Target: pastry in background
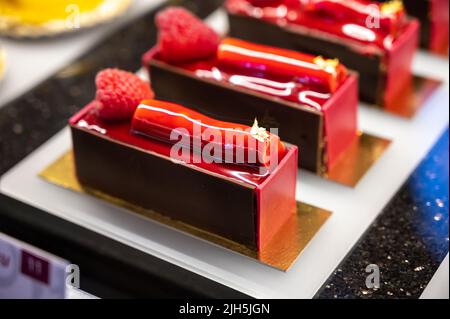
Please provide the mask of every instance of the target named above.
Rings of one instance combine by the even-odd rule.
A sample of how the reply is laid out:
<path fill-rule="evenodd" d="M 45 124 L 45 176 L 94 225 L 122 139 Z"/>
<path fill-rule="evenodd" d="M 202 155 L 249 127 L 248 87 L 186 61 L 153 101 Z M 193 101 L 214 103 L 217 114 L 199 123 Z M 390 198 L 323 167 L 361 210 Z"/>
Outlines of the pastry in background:
<path fill-rule="evenodd" d="M 360 98 L 367 103 L 388 109 L 394 106 L 404 93 L 411 88 L 413 79 L 411 70 L 412 60 L 418 46 L 419 30 L 419 22 L 407 16 L 401 1 L 395 0 L 384 3 L 361 0 L 273 0 L 269 1 L 247 0 L 226 0 L 226 7 L 230 21 L 230 35 L 241 39 L 322 56 L 326 58 L 337 58 L 347 67 L 359 73 L 360 81 Z"/>
<path fill-rule="evenodd" d="M 132 0 L 48 0 L 44 1 L 26 0 L 0 0 L 0 35 L 5 35 L 15 37 L 36 37 L 53 35 L 73 31 L 84 28 L 91 27 L 99 23 L 104 22 L 124 12 L 130 4 Z"/>
<path fill-rule="evenodd" d="M 0 81 L 3 77 L 6 69 L 6 54 L 4 50 L 0 46 Z"/>
<path fill-rule="evenodd" d="M 449 42 L 449 0 L 403 0 L 403 2 L 408 14 L 419 19 L 421 24 L 420 37 L 420 44 L 422 48 L 426 48 L 433 52 L 440 54 L 448 54 Z M 386 0 L 378 0 L 381 1 L 386 2 Z"/>

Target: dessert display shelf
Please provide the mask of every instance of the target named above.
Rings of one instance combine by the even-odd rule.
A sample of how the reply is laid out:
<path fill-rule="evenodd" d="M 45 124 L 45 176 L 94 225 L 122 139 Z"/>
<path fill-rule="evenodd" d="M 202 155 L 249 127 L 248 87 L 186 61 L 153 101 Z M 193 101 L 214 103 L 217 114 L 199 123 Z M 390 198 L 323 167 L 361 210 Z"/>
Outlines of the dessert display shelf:
<path fill-rule="evenodd" d="M 448 125 L 449 106 L 448 101 L 448 62 L 419 52 L 413 68 L 417 73 L 441 78 L 444 82 L 428 99 L 415 117 L 409 120 L 396 117 L 360 105 L 359 128 L 370 133 L 393 141 L 391 146 L 354 189 L 336 184 L 303 170 L 299 171 L 296 199 L 333 213 L 304 248 L 301 254 L 287 272 L 281 272 L 256 260 L 191 235 L 171 228 L 137 214 L 130 213 L 129 209 L 80 192 L 70 190 L 44 180 L 41 175 L 56 177 L 55 173 L 47 174 L 53 169 L 58 170 L 69 162 L 60 159 L 72 148 L 69 128 L 64 129 L 35 151 L 2 177 L 0 181 L 0 191 L 4 194 L 46 211 L 50 215 L 72 223 L 211 280 L 256 298 L 311 298 L 348 253 L 425 155 Z M 224 12 L 220 11 L 209 20 L 212 25 L 224 26 Z"/>
<path fill-rule="evenodd" d="M 223 284 L 255 297 L 300 297 L 311 298 L 325 280 L 351 248 L 430 148 L 448 124 L 448 83 L 426 103 L 420 115 L 410 122 L 363 108 L 361 125 L 368 130 L 395 140 L 384 156 L 354 190 L 328 182 L 304 171 L 300 172 L 297 195 L 305 202 L 330 210 L 334 213 L 312 240 L 288 272 L 284 273 L 261 264 L 249 258 L 163 226 L 129 213 L 124 209 L 83 194 L 70 191 L 48 183 L 38 175 L 70 149 L 70 135 L 67 129 L 57 135 L 3 177 L 0 184 L 2 192 L 77 224 Z M 417 66 L 417 70 L 422 71 L 433 65 L 436 70 L 444 70 L 446 62 L 432 59 L 422 54 L 417 57 L 424 69 Z M 330 244 L 334 252 L 330 255 Z"/>

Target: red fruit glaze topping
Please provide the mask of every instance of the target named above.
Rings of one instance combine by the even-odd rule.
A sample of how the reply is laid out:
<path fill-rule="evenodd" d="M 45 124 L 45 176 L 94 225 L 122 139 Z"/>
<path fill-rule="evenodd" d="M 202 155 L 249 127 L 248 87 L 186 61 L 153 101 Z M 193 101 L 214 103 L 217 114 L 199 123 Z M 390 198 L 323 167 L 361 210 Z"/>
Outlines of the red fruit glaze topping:
<path fill-rule="evenodd" d="M 256 71 L 263 71 L 272 75 L 290 77 L 307 86 L 320 88 L 322 92 L 335 92 L 339 86 L 347 77 L 347 69 L 336 59 L 332 60 L 301 53 L 294 51 L 276 48 L 257 44 L 233 38 L 226 38 L 220 43 L 217 54 L 219 63 L 226 65 L 231 65 L 240 69 L 252 69 Z"/>
<path fill-rule="evenodd" d="M 157 14 L 155 21 L 156 25 L 159 30 L 158 39 L 158 43 L 160 50 L 161 58 L 165 61 L 171 63 L 180 63 L 211 57 L 215 55 L 220 39 L 213 29 L 212 29 L 195 16 L 185 9 L 178 7 L 170 7 Z"/>
<path fill-rule="evenodd" d="M 105 69 L 97 74 L 96 81 L 97 90 L 96 95 L 96 99 L 98 103 L 98 113 L 101 118 L 108 120 L 123 120 L 130 119 L 133 115 L 137 107 L 142 100 L 154 98 L 154 94 L 148 83 L 144 81 L 137 76 L 135 74 L 117 69 Z"/>
<path fill-rule="evenodd" d="M 259 127 L 256 121 L 253 127 L 216 120 L 177 104 L 155 100 L 146 100 L 140 104 L 134 115 L 132 123 L 132 131 L 139 134 L 172 144 L 186 142 L 182 148 L 193 149 L 194 140 L 198 140 L 202 147 L 214 147 L 219 149 L 216 160 L 223 162 L 227 160 L 231 163 L 268 167 L 279 162 L 285 154 L 285 147 L 278 136 L 270 133 Z M 178 141 L 178 135 L 183 136 L 182 140 Z M 227 152 L 230 156 L 226 160 Z"/>
<path fill-rule="evenodd" d="M 392 0 L 381 4 L 373 1 L 361 0 L 275 0 L 271 1 L 265 0 L 226 0 L 226 6 L 228 11 L 233 14 L 248 16 L 263 20 L 281 26 L 285 26 L 289 28 L 299 26 L 328 33 L 337 37 L 351 40 L 366 46 L 374 44 L 375 48 L 363 48 L 365 53 L 371 53 L 377 47 L 383 49 L 391 47 L 393 42 L 400 36 L 408 23 L 406 12 L 400 0 Z"/>

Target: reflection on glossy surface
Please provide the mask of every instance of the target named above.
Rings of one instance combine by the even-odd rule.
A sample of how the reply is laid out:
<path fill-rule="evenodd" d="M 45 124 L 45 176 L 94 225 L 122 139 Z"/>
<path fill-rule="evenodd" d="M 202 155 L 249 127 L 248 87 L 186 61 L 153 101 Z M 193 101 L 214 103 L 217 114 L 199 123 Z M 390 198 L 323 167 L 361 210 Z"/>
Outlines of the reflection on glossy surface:
<path fill-rule="evenodd" d="M 267 79 L 255 77 L 246 76 L 242 75 L 232 75 L 229 79 L 229 83 L 239 86 L 247 88 L 251 90 L 257 91 L 271 95 L 280 97 L 284 97 L 291 96 L 294 88 L 296 87 L 295 83 L 291 82 L 284 83 L 273 81 Z"/>
<path fill-rule="evenodd" d="M 209 64 L 205 63 L 201 66 L 187 66 L 187 69 L 191 69 L 199 77 L 232 84 L 239 87 L 267 95 L 279 98 L 290 102 L 299 103 L 317 110 L 321 111 L 326 102 L 332 97 L 331 93 L 323 93 L 312 90 L 300 83 L 293 81 L 286 82 L 267 79 L 268 75 L 261 75 L 262 73 L 251 75 L 247 75 L 252 72 L 241 71 L 246 75 L 242 75 L 234 74 L 240 71 L 234 70 L 229 70 L 226 68 L 220 69 L 212 63 Z M 234 72 L 231 75 L 227 72 Z"/>
<path fill-rule="evenodd" d="M 369 42 L 373 42 L 375 41 L 377 37 L 374 31 L 371 30 L 365 27 L 353 24 L 344 24 L 342 28 L 342 32 L 349 37 L 360 40 L 360 41 Z"/>
<path fill-rule="evenodd" d="M 331 212 L 303 203 L 297 203 L 297 214 L 292 217 L 279 231 L 260 253 L 251 249 L 224 238 L 176 220 L 168 218 L 154 211 L 142 208 L 119 199 L 110 196 L 95 190 L 82 188 L 75 175 L 75 171 L 72 151 L 69 151 L 41 172 L 39 175 L 47 181 L 51 183 L 79 193 L 84 193 L 94 196 L 114 205 L 122 207 L 127 209 L 134 213 L 147 217 L 158 222 L 216 244 L 253 259 L 264 264 L 283 271 L 287 271 L 319 230 L 331 216 Z"/>
<path fill-rule="evenodd" d="M 327 101 L 332 97 L 332 93 L 323 93 L 312 89 L 292 79 L 281 78 L 277 79 L 268 75 L 263 72 L 255 72 L 245 69 L 239 70 L 218 66 L 215 61 L 205 61 L 201 63 L 194 63 L 190 65 L 185 65 L 182 67 L 198 76 L 198 77 L 231 84 L 241 88 L 257 92 L 263 94 L 279 98 L 286 101 L 297 103 L 307 106 L 320 111 Z"/>

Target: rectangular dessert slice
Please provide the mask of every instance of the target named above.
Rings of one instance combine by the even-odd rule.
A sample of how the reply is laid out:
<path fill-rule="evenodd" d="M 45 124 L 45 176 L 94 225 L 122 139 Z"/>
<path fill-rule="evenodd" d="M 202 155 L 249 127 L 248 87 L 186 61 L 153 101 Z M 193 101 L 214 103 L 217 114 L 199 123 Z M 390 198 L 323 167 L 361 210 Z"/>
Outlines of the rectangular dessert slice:
<path fill-rule="evenodd" d="M 98 102 L 92 102 L 70 119 L 77 178 L 83 186 L 154 211 L 163 215 L 254 249 L 260 249 L 265 246 L 279 229 L 296 211 L 296 199 L 295 201 L 298 150 L 296 146 L 286 144 L 278 165 L 272 170 L 260 165 L 255 166 L 231 163 L 223 163 L 206 161 L 194 151 L 189 153 L 189 161 L 175 160 L 172 155 L 173 145 L 162 138 L 170 131 L 164 131 L 162 123 L 181 124 L 174 119 L 186 119 L 189 112 L 181 107 L 179 113 L 174 112 L 171 103 L 166 110 L 163 102 L 150 100 L 141 103 L 136 112 L 133 119 L 107 120 L 98 115 Z M 159 118 L 152 117 L 151 111 L 157 110 Z"/>
<path fill-rule="evenodd" d="M 166 62 L 161 56 L 158 45 L 143 56 L 143 62 L 149 71 L 153 90 L 158 98 L 186 105 L 198 111 L 222 120 L 227 120 L 239 123 L 251 123 L 255 117 L 265 127 L 279 128 L 278 134 L 284 140 L 299 147 L 301 151 L 300 167 L 319 174 L 326 173 L 347 149 L 357 137 L 357 116 L 358 88 L 356 75 L 347 73 L 345 68 L 336 60 L 326 60 L 320 57 L 302 54 L 298 52 L 264 46 L 235 39 L 228 38 L 221 41 L 214 57 L 179 64 Z"/>
<path fill-rule="evenodd" d="M 336 1 L 332 0 L 314 0 L 300 1 L 278 0 L 262 2 L 251 0 L 226 0 L 226 6 L 230 22 L 230 36 L 269 45 L 276 46 L 331 58 L 338 58 L 343 64 L 359 73 L 360 81 L 360 98 L 369 103 L 387 107 L 393 106 L 397 97 L 412 83 L 411 67 L 412 59 L 418 43 L 419 22 L 407 18 L 399 1 L 393 1 L 383 4 L 361 0 Z"/>
<path fill-rule="evenodd" d="M 425 48 L 437 53 L 444 54 L 448 54 L 449 38 L 449 0 L 403 0 L 406 10 L 408 14 L 418 19 L 419 19 L 421 25 L 420 34 L 420 43 L 421 47 Z M 378 0 L 381 2 L 385 2 L 388 0 Z"/>

